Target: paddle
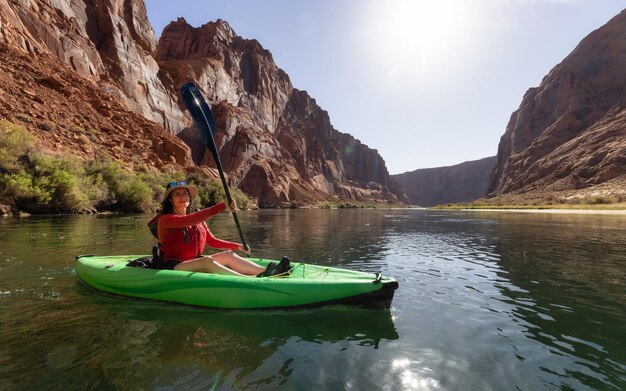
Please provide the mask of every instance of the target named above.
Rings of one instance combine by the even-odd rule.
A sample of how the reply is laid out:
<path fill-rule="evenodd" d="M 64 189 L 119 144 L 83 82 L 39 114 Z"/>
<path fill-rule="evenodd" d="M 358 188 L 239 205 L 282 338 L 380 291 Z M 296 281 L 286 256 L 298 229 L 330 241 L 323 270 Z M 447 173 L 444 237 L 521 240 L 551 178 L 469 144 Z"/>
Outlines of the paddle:
<path fill-rule="evenodd" d="M 181 95 L 193 119 L 195 124 L 199 131 L 206 146 L 210 151 L 217 166 L 225 193 L 228 205 L 231 205 L 232 200 L 222 167 L 219 155 L 214 139 L 216 126 L 210 109 L 201 93 L 193 83 L 186 83 L 180 88 Z M 235 210 L 232 210 L 232 214 L 243 246 L 247 251 L 249 248 L 246 243 L 237 215 Z"/>

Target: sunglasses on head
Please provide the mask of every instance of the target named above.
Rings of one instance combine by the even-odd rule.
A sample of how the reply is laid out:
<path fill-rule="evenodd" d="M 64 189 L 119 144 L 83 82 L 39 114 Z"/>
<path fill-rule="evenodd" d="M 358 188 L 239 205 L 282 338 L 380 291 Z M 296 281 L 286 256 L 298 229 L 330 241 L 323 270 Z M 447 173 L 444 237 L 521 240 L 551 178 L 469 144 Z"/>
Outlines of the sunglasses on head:
<path fill-rule="evenodd" d="M 172 187 L 177 186 L 185 186 L 187 185 L 187 181 L 174 181 L 176 182 L 171 182 L 167 184 L 166 190 Z"/>

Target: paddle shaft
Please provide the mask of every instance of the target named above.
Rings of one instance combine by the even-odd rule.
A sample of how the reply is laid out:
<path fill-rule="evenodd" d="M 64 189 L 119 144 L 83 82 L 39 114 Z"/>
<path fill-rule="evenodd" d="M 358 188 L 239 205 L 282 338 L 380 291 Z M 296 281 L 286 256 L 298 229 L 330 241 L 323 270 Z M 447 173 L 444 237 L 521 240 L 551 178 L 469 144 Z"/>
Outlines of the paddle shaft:
<path fill-rule="evenodd" d="M 181 95 L 193 119 L 196 126 L 200 132 L 206 146 L 211 153 L 219 173 L 220 177 L 225 192 L 228 208 L 232 203 L 232 199 L 222 166 L 218 150 L 214 140 L 215 128 L 215 123 L 210 109 L 201 93 L 193 83 L 186 83 L 181 88 Z M 244 235 L 235 210 L 231 210 L 244 249 L 248 250 L 249 248 L 245 240 Z"/>
<path fill-rule="evenodd" d="M 225 193 L 227 202 L 229 208 L 232 203 L 232 198 L 225 177 L 221 164 L 219 156 L 215 151 L 211 150 L 213 156 L 220 176 Z M 245 240 L 244 235 L 235 210 L 233 209 L 231 212 L 233 217 L 240 237 L 242 241 L 242 244 L 247 251 L 249 248 Z"/>

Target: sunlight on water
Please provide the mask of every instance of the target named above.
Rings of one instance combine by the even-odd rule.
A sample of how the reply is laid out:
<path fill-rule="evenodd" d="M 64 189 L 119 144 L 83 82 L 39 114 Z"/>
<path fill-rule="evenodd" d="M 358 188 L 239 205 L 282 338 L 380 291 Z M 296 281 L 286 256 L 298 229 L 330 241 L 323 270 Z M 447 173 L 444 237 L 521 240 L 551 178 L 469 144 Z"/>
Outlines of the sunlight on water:
<path fill-rule="evenodd" d="M 428 376 L 432 376 L 432 369 L 426 366 L 419 369 L 419 371 L 411 368 L 411 364 L 421 364 L 418 362 L 413 362 L 406 358 L 399 358 L 393 360 L 391 365 L 392 373 L 399 374 L 399 378 L 403 389 L 408 390 L 429 391 L 440 390 L 441 388 L 437 380 Z"/>

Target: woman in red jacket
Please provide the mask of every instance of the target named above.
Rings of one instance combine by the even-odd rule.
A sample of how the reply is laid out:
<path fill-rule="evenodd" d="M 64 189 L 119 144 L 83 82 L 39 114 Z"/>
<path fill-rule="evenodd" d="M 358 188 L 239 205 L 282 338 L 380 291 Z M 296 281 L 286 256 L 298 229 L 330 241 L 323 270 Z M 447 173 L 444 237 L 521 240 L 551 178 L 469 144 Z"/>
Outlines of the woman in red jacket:
<path fill-rule="evenodd" d="M 163 262 L 162 269 L 168 269 L 205 272 L 232 275 L 271 275 L 273 270 L 268 270 L 256 264 L 237 255 L 233 250 L 239 250 L 249 254 L 251 250 L 244 248 L 242 244 L 230 242 L 215 238 L 204 221 L 220 212 L 236 210 L 236 203 L 233 201 L 229 208 L 222 202 L 208 208 L 192 213 L 186 213 L 190 203 L 199 194 L 196 186 L 190 185 L 185 181 L 168 183 L 163 198 L 162 211 L 158 220 L 158 236 Z M 202 255 L 205 245 L 225 251 L 208 256 Z"/>

